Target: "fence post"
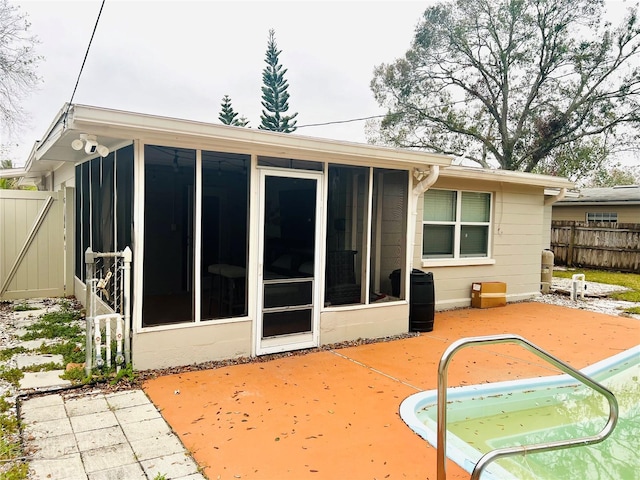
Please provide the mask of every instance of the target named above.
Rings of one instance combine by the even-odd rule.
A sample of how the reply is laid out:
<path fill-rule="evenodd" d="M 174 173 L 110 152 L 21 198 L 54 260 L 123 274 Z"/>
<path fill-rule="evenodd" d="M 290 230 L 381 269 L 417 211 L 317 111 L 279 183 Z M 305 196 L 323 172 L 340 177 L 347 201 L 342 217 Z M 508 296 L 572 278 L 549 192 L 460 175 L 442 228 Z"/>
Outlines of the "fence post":
<path fill-rule="evenodd" d="M 85 359 L 85 372 L 88 377 L 91 373 L 92 355 L 92 342 L 93 338 L 92 325 L 92 321 L 95 314 L 93 294 L 93 281 L 95 266 L 95 255 L 90 246 L 85 250 L 85 304 L 86 336 L 86 343 L 85 348 L 86 352 Z"/>
<path fill-rule="evenodd" d="M 573 265 L 573 255 L 575 240 L 575 235 L 576 229 L 575 222 L 572 222 L 570 228 L 569 242 L 567 254 L 567 266 L 570 267 Z"/>
<path fill-rule="evenodd" d="M 131 364 L 131 353 L 130 349 L 131 345 L 130 314 L 130 279 L 132 256 L 132 252 L 128 245 L 122 252 L 123 266 L 123 302 L 124 337 L 125 341 L 124 349 L 125 353 L 125 364 Z"/>

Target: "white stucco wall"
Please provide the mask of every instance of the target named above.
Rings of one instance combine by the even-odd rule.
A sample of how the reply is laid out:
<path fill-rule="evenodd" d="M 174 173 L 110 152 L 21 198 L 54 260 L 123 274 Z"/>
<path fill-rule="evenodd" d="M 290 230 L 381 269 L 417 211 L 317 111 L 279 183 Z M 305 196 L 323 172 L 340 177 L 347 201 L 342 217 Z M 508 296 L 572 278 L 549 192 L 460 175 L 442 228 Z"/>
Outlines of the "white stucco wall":
<path fill-rule="evenodd" d="M 135 333 L 132 341 L 133 365 L 136 370 L 144 370 L 196 364 L 212 361 L 251 356 L 252 322 L 248 320 L 224 323 L 192 325 L 153 331 Z"/>
<path fill-rule="evenodd" d="M 539 187 L 531 187 L 493 182 L 440 178 L 432 188 L 491 192 L 493 196 L 492 229 L 490 242 L 492 249 L 490 258 L 493 263 L 479 265 L 429 266 L 422 258 L 422 231 L 423 199 L 419 199 L 416 232 L 414 240 L 413 261 L 414 267 L 433 272 L 434 278 L 436 309 L 441 310 L 470 306 L 471 283 L 486 281 L 499 281 L 507 283 L 507 301 L 518 301 L 539 295 L 542 246 L 548 244 L 549 232 L 544 231 L 549 217 L 545 211 L 543 189 Z"/>
<path fill-rule="evenodd" d="M 409 327 L 409 307 L 407 302 L 398 302 L 394 303 L 365 306 L 356 306 L 322 312 L 320 320 L 320 344 L 324 345 L 361 338 L 375 338 L 395 335 L 406 333 Z"/>

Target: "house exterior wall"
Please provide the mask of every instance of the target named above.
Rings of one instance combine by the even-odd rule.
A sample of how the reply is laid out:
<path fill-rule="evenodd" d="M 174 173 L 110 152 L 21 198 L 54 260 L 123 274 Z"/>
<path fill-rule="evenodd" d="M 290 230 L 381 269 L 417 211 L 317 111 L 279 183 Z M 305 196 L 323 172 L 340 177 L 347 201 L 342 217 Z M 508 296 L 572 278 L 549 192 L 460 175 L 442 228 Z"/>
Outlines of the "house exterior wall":
<path fill-rule="evenodd" d="M 71 163 L 64 163 L 61 167 L 54 172 L 52 182 L 54 191 L 64 187 L 75 187 L 75 165 Z"/>
<path fill-rule="evenodd" d="M 585 222 L 587 212 L 600 213 L 617 213 L 618 216 L 617 223 L 640 223 L 640 205 L 613 205 L 609 204 L 597 205 L 583 205 L 577 204 L 575 205 L 553 205 L 552 220 L 565 221 L 572 221 Z"/>
<path fill-rule="evenodd" d="M 553 205 L 545 205 L 544 208 L 543 220 L 542 243 L 541 248 L 542 250 L 551 248 L 551 225 L 553 210 Z"/>
<path fill-rule="evenodd" d="M 253 321 L 247 320 L 224 323 L 191 325 L 152 331 L 138 332 L 133 336 L 132 343 L 133 367 L 137 370 L 155 369 L 181 365 L 187 365 L 219 360 L 251 356 L 251 346 Z"/>
<path fill-rule="evenodd" d="M 548 240 L 549 233 L 545 232 L 546 222 L 543 189 L 539 188 L 491 182 L 441 178 L 431 188 L 492 192 L 492 216 L 490 246 L 491 250 L 490 257 L 483 261 L 464 264 L 448 265 L 444 262 L 434 262 L 422 258 L 422 221 L 423 204 L 422 197 L 418 202 L 416 233 L 414 238 L 413 261 L 414 267 L 433 272 L 434 280 L 436 310 L 441 310 L 471 306 L 471 286 L 473 282 L 498 281 L 507 283 L 507 301 L 518 301 L 539 295 L 542 248 Z"/>
<path fill-rule="evenodd" d="M 355 340 L 359 338 L 374 338 L 402 334 L 408 331 L 409 306 L 407 302 L 386 305 L 382 304 L 371 306 L 358 306 L 336 310 L 329 310 L 321 313 L 320 324 L 320 345 L 326 345 L 343 341 Z"/>

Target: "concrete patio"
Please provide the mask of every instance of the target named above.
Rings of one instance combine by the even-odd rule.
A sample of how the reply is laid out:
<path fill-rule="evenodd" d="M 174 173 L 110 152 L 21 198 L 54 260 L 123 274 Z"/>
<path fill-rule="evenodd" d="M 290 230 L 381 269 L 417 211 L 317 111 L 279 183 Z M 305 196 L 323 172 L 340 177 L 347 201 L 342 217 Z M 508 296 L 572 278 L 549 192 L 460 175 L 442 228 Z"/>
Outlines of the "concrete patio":
<path fill-rule="evenodd" d="M 639 320 L 532 302 L 485 310 L 467 309 L 437 313 L 434 331 L 410 338 L 305 354 L 294 354 L 277 359 L 163 376 L 146 381 L 143 388 L 209 479 L 338 479 L 436 479 L 436 451 L 407 427 L 399 416 L 399 404 L 412 393 L 436 388 L 437 364 L 445 348 L 458 338 L 506 333 L 518 334 L 576 368 L 582 368 L 640 343 L 640 324 Z M 558 374 L 556 370 L 529 352 L 516 345 L 492 345 L 465 349 L 457 354 L 449 370 L 449 386 Z M 450 461 L 447 467 L 448 479 L 469 479 L 469 474 Z"/>

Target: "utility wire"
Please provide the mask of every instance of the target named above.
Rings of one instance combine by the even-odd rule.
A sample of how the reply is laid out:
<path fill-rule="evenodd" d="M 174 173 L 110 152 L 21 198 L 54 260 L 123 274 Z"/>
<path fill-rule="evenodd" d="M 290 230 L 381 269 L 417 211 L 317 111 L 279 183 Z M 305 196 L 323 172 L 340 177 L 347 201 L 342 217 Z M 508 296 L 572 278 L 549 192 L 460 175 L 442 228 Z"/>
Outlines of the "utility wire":
<path fill-rule="evenodd" d="M 77 89 L 79 84 L 80 79 L 88 57 L 89 51 L 91 47 L 97 28 L 101 15 L 104 5 L 106 0 L 102 0 L 101 6 L 90 38 L 85 54 L 72 94 L 67 106 L 67 109 L 65 113 L 65 122 L 66 120 L 66 116 L 68 113 L 74 98 Z"/>
<path fill-rule="evenodd" d="M 305 125 L 297 126 L 298 130 L 300 128 L 310 127 L 323 126 L 337 124 L 341 124 L 354 122 L 372 119 L 385 117 L 387 115 L 377 115 L 375 116 L 364 117 L 358 118 L 345 120 L 333 121 L 321 123 L 309 124 Z"/>

